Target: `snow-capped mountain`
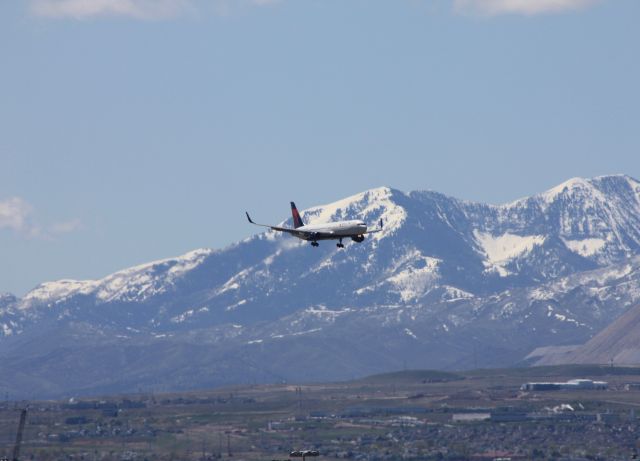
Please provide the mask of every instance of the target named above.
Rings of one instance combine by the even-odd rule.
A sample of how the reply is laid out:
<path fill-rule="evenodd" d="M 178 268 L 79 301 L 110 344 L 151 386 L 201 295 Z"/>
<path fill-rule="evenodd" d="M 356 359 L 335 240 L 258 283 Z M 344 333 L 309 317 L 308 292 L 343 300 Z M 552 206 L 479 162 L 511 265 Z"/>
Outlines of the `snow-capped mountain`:
<path fill-rule="evenodd" d="M 120 271 L 99 280 L 82 281 L 64 280 L 41 284 L 21 299 L 0 294 L 0 368 L 26 377 L 11 389 L 45 395 L 134 389 L 138 387 L 183 388 L 247 381 L 272 381 L 276 379 L 337 379 L 398 368 L 402 366 L 448 368 L 507 365 L 521 361 L 535 346 L 583 343 L 640 299 L 640 182 L 625 175 L 572 179 L 544 193 L 499 206 L 462 201 L 431 191 L 405 193 L 385 187 L 367 191 L 331 204 L 305 210 L 302 217 L 310 223 L 355 218 L 372 223 L 384 219 L 384 230 L 340 251 L 329 241 L 314 249 L 305 242 L 268 231 L 221 250 L 204 249 Z"/>

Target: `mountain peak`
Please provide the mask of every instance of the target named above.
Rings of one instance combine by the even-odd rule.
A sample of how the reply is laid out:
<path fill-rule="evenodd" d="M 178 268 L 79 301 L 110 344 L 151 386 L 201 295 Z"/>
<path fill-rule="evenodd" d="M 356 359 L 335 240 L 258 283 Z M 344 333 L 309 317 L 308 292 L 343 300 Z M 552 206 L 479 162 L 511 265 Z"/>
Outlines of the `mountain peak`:
<path fill-rule="evenodd" d="M 403 194 L 387 186 L 376 187 L 328 204 L 311 207 L 303 211 L 303 218 L 310 223 L 318 223 L 359 218 L 367 221 L 371 226 L 380 219 L 383 219 L 385 230 L 378 234 L 372 234 L 373 238 L 379 238 L 398 228 L 406 218 L 406 211 L 393 200 L 394 194 Z"/>
<path fill-rule="evenodd" d="M 559 195 L 569 193 L 578 190 L 591 189 L 595 189 L 591 181 L 580 177 L 574 177 L 538 195 L 541 198 L 546 202 L 553 202 Z"/>
<path fill-rule="evenodd" d="M 604 193 L 613 188 L 630 188 L 633 190 L 640 186 L 640 182 L 630 176 L 622 174 L 614 174 L 610 175 L 604 175 L 598 176 L 588 179 L 580 177 L 574 177 L 538 195 L 552 200 L 560 194 L 573 192 L 579 190 L 595 190 Z"/>

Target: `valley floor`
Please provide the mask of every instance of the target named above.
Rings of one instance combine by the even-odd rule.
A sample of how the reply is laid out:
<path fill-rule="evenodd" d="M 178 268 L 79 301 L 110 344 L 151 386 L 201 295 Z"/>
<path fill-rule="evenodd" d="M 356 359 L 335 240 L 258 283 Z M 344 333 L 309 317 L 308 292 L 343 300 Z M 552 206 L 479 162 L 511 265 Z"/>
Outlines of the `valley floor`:
<path fill-rule="evenodd" d="M 490 460 L 497 459 L 588 460 L 630 460 L 640 438 L 640 427 L 636 416 L 640 409 L 640 369 L 581 366 L 565 366 L 502 370 L 484 370 L 454 374 L 424 371 L 408 371 L 376 376 L 352 382 L 321 385 L 278 384 L 265 386 L 247 386 L 209 391 L 156 395 L 144 393 L 134 395 L 63 401 L 30 402 L 21 459 L 50 460 L 190 460 L 215 459 L 254 460 L 288 459 L 290 451 L 298 449 L 319 450 L 321 459 L 387 460 L 406 459 Z M 524 392 L 519 389 L 522 383 L 534 381 L 560 381 L 575 378 L 590 378 L 609 382 L 608 390 Z M 11 453 L 20 408 L 27 402 L 3 402 L 0 411 L 0 457 Z"/>

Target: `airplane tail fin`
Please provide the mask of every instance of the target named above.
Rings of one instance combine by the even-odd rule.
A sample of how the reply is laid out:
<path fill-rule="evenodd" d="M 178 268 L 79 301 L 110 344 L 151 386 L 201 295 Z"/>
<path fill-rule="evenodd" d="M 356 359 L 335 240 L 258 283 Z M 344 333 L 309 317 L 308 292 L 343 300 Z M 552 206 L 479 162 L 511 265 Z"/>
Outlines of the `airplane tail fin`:
<path fill-rule="evenodd" d="M 294 202 L 291 202 L 291 207 L 293 222 L 294 228 L 298 228 L 304 226 L 304 222 L 302 220 Z"/>

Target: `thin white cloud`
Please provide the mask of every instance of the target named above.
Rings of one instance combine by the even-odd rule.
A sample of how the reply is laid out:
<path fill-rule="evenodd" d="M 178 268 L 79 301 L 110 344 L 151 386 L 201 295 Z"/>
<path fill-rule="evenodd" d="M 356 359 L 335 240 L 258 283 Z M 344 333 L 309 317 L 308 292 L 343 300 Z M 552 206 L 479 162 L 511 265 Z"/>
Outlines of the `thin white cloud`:
<path fill-rule="evenodd" d="M 531 15 L 557 13 L 585 8 L 590 6 L 600 0 L 454 0 L 454 8 L 456 12 L 461 13 L 492 15 L 510 14 Z"/>
<path fill-rule="evenodd" d="M 31 233 L 34 227 L 31 223 L 30 217 L 33 209 L 30 204 L 20 197 L 11 197 L 0 201 L 0 230 L 5 229 L 9 229 L 21 234 L 27 234 Z"/>
<path fill-rule="evenodd" d="M 185 14 L 208 9 L 226 16 L 239 7 L 254 6 L 268 6 L 283 2 L 285 0 L 30 0 L 30 10 L 34 15 L 50 18 L 63 18 L 86 19 L 105 16 L 118 16 L 144 20 L 157 20 L 170 19 Z M 559 13 L 588 7 L 602 0 L 452 0 L 455 12 L 464 14 L 499 15 L 506 14 L 529 15 Z"/>
<path fill-rule="evenodd" d="M 7 230 L 12 231 L 23 237 L 37 239 L 52 239 L 55 235 L 59 235 L 77 231 L 82 228 L 82 222 L 76 218 L 65 221 L 57 222 L 51 225 L 44 227 L 40 226 L 34 219 L 34 210 L 33 206 L 21 197 L 11 197 L 4 199 L 0 199 L 0 231 Z"/>
<path fill-rule="evenodd" d="M 65 234 L 77 231 L 82 229 L 83 225 L 81 220 L 77 218 L 55 223 L 50 226 L 49 229 L 52 234 Z"/>
<path fill-rule="evenodd" d="M 215 11 L 223 11 L 228 14 L 234 6 L 245 6 L 249 5 L 264 6 L 278 3 L 282 0 L 31 0 L 30 7 L 32 13 L 38 16 L 50 18 L 62 18 L 85 19 L 106 16 L 117 16 L 143 20 L 161 20 L 174 18 L 187 13 L 197 12 L 208 7 Z"/>
<path fill-rule="evenodd" d="M 53 18 L 66 18 L 85 19 L 100 16 L 125 16 L 138 19 L 155 20 L 171 18 L 188 11 L 192 6 L 190 0 L 32 0 L 31 11 L 38 16 Z"/>

